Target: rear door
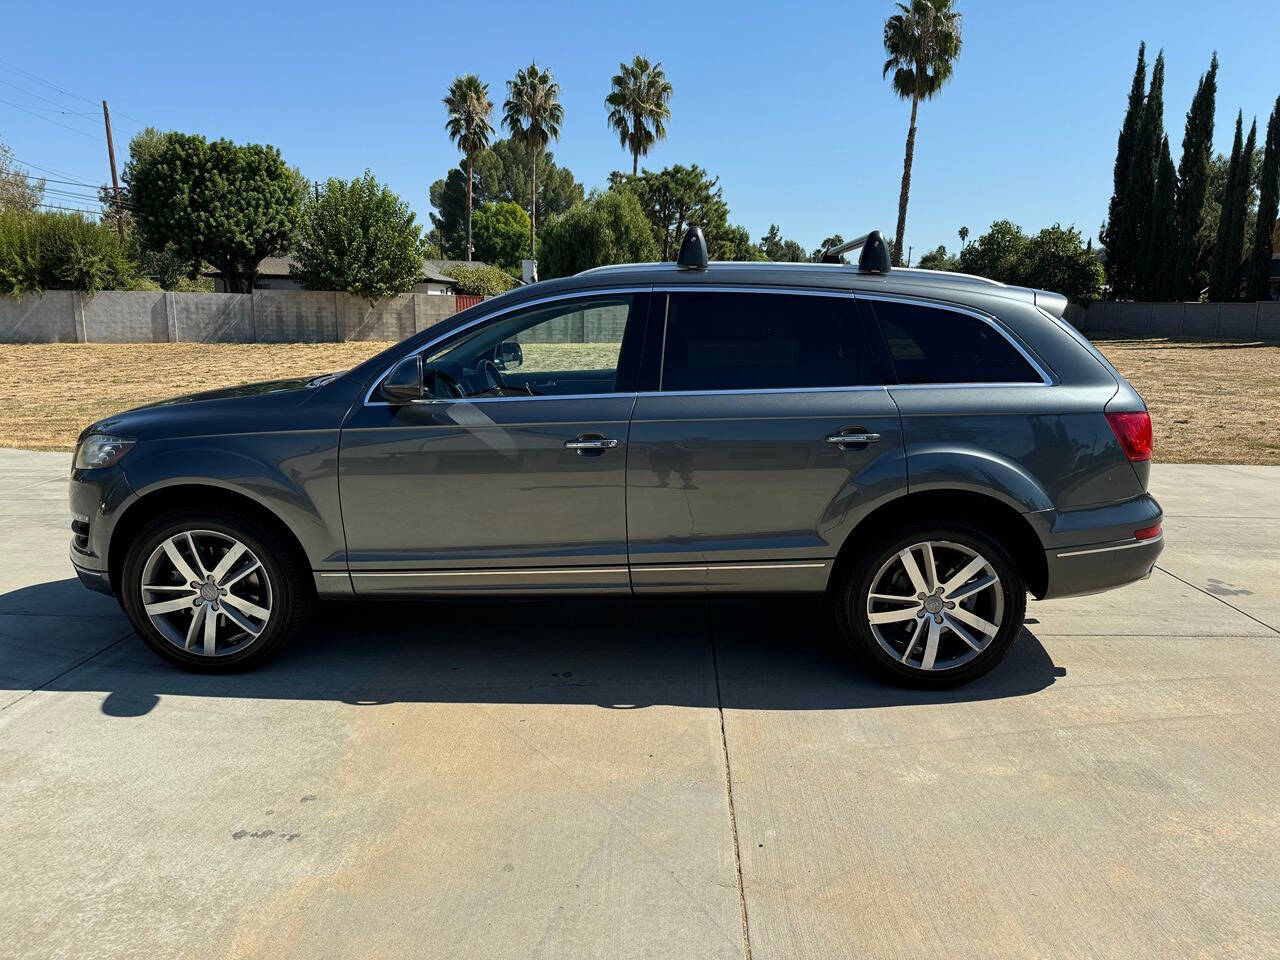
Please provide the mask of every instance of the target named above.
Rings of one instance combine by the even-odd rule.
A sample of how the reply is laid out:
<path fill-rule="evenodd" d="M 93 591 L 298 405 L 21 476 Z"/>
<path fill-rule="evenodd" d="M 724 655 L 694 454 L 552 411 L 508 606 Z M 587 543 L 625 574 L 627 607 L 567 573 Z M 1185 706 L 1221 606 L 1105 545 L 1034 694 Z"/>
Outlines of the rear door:
<path fill-rule="evenodd" d="M 767 289 L 685 289 L 654 294 L 651 349 L 646 356 L 647 377 L 636 403 L 629 438 L 627 486 L 628 538 L 633 590 L 811 590 L 824 588 L 832 562 L 857 516 L 905 488 L 905 464 L 898 413 L 881 380 L 851 293 Z"/>

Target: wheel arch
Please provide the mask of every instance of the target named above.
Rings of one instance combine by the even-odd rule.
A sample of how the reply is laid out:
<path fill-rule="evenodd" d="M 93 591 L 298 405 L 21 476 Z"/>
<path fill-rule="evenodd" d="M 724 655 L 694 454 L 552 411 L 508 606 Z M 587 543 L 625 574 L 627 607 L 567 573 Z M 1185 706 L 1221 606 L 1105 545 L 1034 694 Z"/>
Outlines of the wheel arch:
<path fill-rule="evenodd" d="M 903 495 L 878 507 L 859 521 L 846 537 L 833 564 L 828 583 L 828 590 L 838 587 L 855 561 L 860 546 L 883 534 L 910 523 L 932 520 L 954 522 L 957 517 L 1000 541 L 1009 551 L 1034 597 L 1041 598 L 1047 590 L 1048 572 L 1045 551 L 1038 535 L 1026 517 L 997 497 L 961 490 L 928 490 Z"/>
<path fill-rule="evenodd" d="M 222 510 L 245 520 L 251 525 L 260 525 L 275 532 L 292 555 L 300 570 L 310 570 L 310 562 L 296 533 L 275 513 L 258 501 L 243 493 L 217 485 L 204 483 L 180 483 L 161 487 L 132 501 L 117 521 L 112 532 L 107 559 L 111 585 L 116 596 L 120 596 L 120 580 L 129 547 L 142 529 L 157 517 L 186 510 Z"/>

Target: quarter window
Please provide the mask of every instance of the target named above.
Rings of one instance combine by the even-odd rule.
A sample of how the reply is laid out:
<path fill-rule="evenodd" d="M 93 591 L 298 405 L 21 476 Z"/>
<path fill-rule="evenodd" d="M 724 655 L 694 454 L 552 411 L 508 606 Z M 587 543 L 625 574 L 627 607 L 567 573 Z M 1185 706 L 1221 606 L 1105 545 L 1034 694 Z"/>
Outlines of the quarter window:
<path fill-rule="evenodd" d="M 1041 383 L 1042 378 L 1004 335 L 991 325 L 975 317 L 949 310 L 918 305 L 883 301 L 870 301 L 887 343 L 898 382 L 904 384 L 987 383 Z"/>
<path fill-rule="evenodd" d="M 839 387 L 874 383 L 870 358 L 850 297 L 754 293 L 691 293 L 671 293 L 668 302 L 661 382 L 663 391 L 700 390 L 741 390 Z"/>

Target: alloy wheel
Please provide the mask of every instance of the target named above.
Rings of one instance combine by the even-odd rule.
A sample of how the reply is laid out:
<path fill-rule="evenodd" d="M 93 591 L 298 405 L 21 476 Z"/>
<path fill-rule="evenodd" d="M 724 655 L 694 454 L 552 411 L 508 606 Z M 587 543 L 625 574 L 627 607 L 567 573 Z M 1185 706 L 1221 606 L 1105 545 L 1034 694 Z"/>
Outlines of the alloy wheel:
<path fill-rule="evenodd" d="M 203 529 L 195 529 L 171 535 L 156 547 L 143 566 L 140 587 L 144 611 L 155 628 L 169 642 L 189 654 L 205 657 L 221 657 L 244 649 L 261 635 L 271 618 L 272 601 L 271 583 L 261 562 L 249 547 L 229 534 Z"/>
<path fill-rule="evenodd" d="M 873 636 L 887 654 L 905 666 L 922 671 L 950 670 L 962 666 L 980 656 L 992 643 L 1000 629 L 1005 609 L 1004 589 L 992 562 L 970 547 L 950 541 L 924 541 L 902 548 L 889 557 L 872 578 L 865 611 Z"/>

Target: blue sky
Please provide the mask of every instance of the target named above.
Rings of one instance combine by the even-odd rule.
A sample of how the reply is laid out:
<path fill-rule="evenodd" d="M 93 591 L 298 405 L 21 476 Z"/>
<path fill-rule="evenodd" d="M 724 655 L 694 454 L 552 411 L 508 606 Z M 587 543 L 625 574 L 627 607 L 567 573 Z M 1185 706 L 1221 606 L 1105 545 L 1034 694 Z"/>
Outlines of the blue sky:
<path fill-rule="evenodd" d="M 367 167 L 405 197 L 426 224 L 429 185 L 459 159 L 443 130 L 442 94 L 457 73 L 478 72 L 500 102 L 506 80 L 534 57 L 561 82 L 566 121 L 554 155 L 590 188 L 630 163 L 605 123 L 604 95 L 619 61 L 639 52 L 663 63 L 675 89 L 668 137 L 642 162 L 651 167 L 697 162 L 719 175 L 733 219 L 759 238 L 772 222 L 810 249 L 834 231 L 849 237 L 872 227 L 893 232 L 909 109 L 881 78 L 883 22 L 889 2 L 625 4 L 591 3 L 379 3 L 131 4 L 109 7 L 68 0 L 56 6 L 19 2 L 5 13 L 8 36 L 28 39 L 0 50 L 0 135 L 21 160 L 97 182 L 109 176 L 98 99 L 111 101 L 119 163 L 140 123 L 275 145 L 310 178 L 354 177 Z M 1007 0 L 957 0 L 964 17 L 964 49 L 949 87 L 921 109 L 907 237 L 916 255 L 943 242 L 953 249 L 962 223 L 977 237 L 993 219 L 1009 218 L 1031 231 L 1060 220 L 1094 236 L 1106 211 L 1116 137 L 1139 40 L 1167 52 L 1166 125 L 1177 162 L 1186 108 L 1214 49 L 1220 58 L 1216 145 L 1228 151 L 1237 107 L 1263 124 L 1280 90 L 1277 51 L 1280 21 L 1271 2 L 1091 2 L 1061 5 Z M 66 96 L 11 67 L 60 85 Z"/>

